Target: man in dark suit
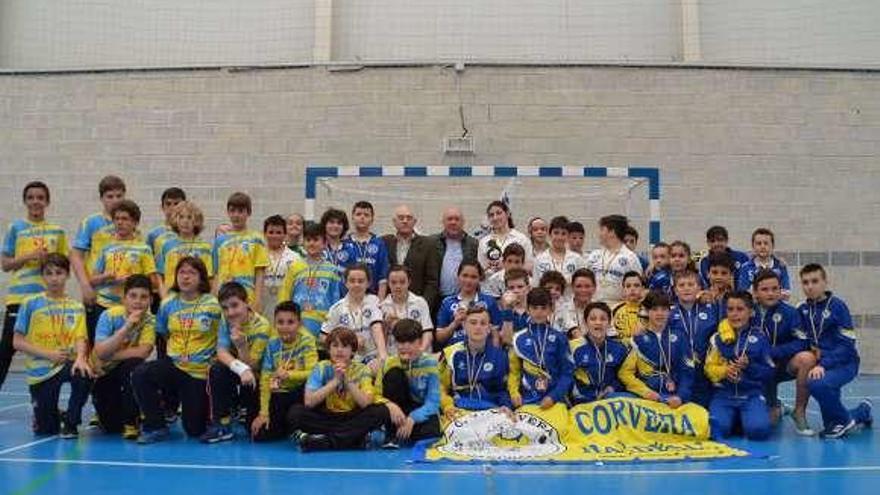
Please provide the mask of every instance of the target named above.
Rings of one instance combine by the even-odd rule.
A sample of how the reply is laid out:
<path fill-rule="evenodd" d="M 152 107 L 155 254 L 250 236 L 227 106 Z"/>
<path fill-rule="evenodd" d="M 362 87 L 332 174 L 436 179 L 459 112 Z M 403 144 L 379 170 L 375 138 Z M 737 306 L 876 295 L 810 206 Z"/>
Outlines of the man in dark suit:
<path fill-rule="evenodd" d="M 456 294 L 458 290 L 457 272 L 459 264 L 464 261 L 477 262 L 478 240 L 465 232 L 465 219 L 460 209 L 456 207 L 450 207 L 443 211 L 442 220 L 443 230 L 439 233 L 431 236 L 438 249 L 440 264 L 438 279 L 439 285 L 440 302 L 445 297 Z"/>
<path fill-rule="evenodd" d="M 440 263 L 439 251 L 436 245 L 436 241 L 429 237 L 416 234 L 414 228 L 418 220 L 408 206 L 402 205 L 395 209 L 393 218 L 396 234 L 383 236 L 389 256 L 391 266 L 399 264 L 406 266 L 410 272 L 410 290 L 415 294 L 422 296 L 431 308 L 439 307 L 439 285 Z"/>

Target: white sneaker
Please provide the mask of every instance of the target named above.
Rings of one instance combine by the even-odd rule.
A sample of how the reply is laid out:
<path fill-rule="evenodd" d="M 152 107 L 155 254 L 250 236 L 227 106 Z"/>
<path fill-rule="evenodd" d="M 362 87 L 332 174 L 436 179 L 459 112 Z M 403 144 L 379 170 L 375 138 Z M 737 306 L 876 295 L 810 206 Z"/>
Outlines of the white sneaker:
<path fill-rule="evenodd" d="M 856 425 L 855 420 L 851 419 L 848 423 L 835 425 L 830 431 L 826 430 L 823 434 L 823 437 L 827 439 L 837 439 L 846 436 L 848 432 L 852 430 Z"/>

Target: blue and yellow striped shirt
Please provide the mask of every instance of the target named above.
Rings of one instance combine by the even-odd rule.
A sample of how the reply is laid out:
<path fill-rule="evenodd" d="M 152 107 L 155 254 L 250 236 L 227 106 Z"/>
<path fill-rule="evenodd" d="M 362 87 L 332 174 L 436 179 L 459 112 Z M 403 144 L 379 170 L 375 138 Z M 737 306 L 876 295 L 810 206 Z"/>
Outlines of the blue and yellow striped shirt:
<path fill-rule="evenodd" d="M 318 261 L 297 259 L 290 266 L 284 278 L 278 294 L 278 302 L 293 301 L 300 305 L 302 325 L 316 337 L 320 334 L 322 324 L 326 319 L 329 308 L 342 298 L 342 280 L 334 264 L 326 260 Z"/>
<path fill-rule="evenodd" d="M 172 235 L 167 237 L 162 244 L 161 252 L 157 252 L 156 261 L 156 266 L 158 273 L 163 274 L 165 287 L 172 288 L 175 282 L 176 269 L 179 261 L 185 257 L 190 256 L 200 259 L 205 264 L 209 277 L 214 277 L 214 269 L 212 253 L 212 247 L 210 243 L 201 239 L 195 239 L 185 240 L 176 235 Z"/>
<path fill-rule="evenodd" d="M 93 274 L 113 274 L 117 280 L 136 274 L 150 275 L 157 272 L 150 248 L 142 241 L 138 239 L 128 240 L 120 240 L 112 239 L 104 245 L 101 252 L 96 258 L 92 271 Z M 96 287 L 97 303 L 106 308 L 122 303 L 122 283 L 112 280 L 103 283 Z"/>
<path fill-rule="evenodd" d="M 307 329 L 300 327 L 295 338 L 292 342 L 284 342 L 276 333 L 269 341 L 263 359 L 260 378 L 260 384 L 261 414 L 268 415 L 271 392 L 290 392 L 304 385 L 318 361 L 317 346 L 317 341 Z M 287 379 L 279 382 L 277 389 L 272 390 L 273 375 L 278 370 L 284 370 L 289 374 Z"/>
<path fill-rule="evenodd" d="M 85 310 L 82 303 L 66 296 L 59 299 L 50 298 L 45 293 L 29 297 L 22 302 L 14 328 L 15 332 L 25 336 L 28 342 L 46 350 L 63 350 L 69 353 L 71 362 L 75 357 L 77 341 L 85 341 L 87 337 Z M 27 384 L 33 385 L 51 378 L 63 368 L 64 364 L 56 364 L 44 358 L 29 355 L 26 360 Z"/>
<path fill-rule="evenodd" d="M 175 293 L 163 301 L 157 316 L 156 332 L 168 339 L 167 354 L 177 368 L 198 379 L 206 379 L 209 367 L 215 358 L 220 322 L 222 317 L 221 306 L 214 295 L 204 294 L 194 301 L 184 301 L 180 295 Z"/>
<path fill-rule="evenodd" d="M 125 325 L 127 317 L 127 313 L 124 306 L 118 305 L 110 308 L 102 313 L 96 326 L 95 343 L 99 343 L 112 337 L 114 333 Z M 128 339 L 117 351 L 133 347 L 145 345 L 155 345 L 155 332 L 156 318 L 151 314 L 146 314 L 143 318 L 142 323 L 133 336 Z M 95 354 L 93 361 L 100 366 L 104 372 L 109 372 L 119 363 L 115 361 L 101 361 Z"/>
<path fill-rule="evenodd" d="M 49 253 L 58 253 L 66 255 L 69 249 L 65 231 L 59 225 L 46 222 L 32 222 L 26 219 L 20 219 L 11 223 L 4 239 L 2 250 L 3 255 L 12 258 L 28 255 L 44 248 Z M 7 288 L 6 305 L 20 304 L 25 298 L 45 291 L 45 284 L 41 275 L 40 260 L 31 260 L 13 272 Z"/>
<path fill-rule="evenodd" d="M 269 265 L 268 252 L 265 241 L 261 233 L 254 231 L 245 231 L 241 232 L 231 232 L 218 236 L 214 241 L 212 251 L 213 263 L 218 279 L 218 287 L 233 280 L 244 286 L 248 293 L 249 303 L 254 306 L 257 302 L 254 294 L 256 270 L 260 268 L 264 268 Z"/>

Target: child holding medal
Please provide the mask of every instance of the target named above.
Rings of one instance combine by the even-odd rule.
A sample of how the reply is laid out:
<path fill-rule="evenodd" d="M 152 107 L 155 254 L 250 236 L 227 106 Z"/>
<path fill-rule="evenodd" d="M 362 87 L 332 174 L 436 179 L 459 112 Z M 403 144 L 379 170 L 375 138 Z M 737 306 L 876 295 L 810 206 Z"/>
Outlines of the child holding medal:
<path fill-rule="evenodd" d="M 697 299 L 700 288 L 699 275 L 695 270 L 687 268 L 676 275 L 674 282 L 674 288 L 676 299 L 670 313 L 669 325 L 687 339 L 697 372 L 694 375 L 694 381 L 691 400 L 705 408 L 709 407 L 713 390 L 707 377 L 700 370 L 705 361 L 710 339 L 716 332 L 718 323 L 713 305 L 700 303 Z"/>
<path fill-rule="evenodd" d="M 607 332 L 610 326 L 611 311 L 604 302 L 588 303 L 584 310 L 584 315 L 586 335 L 570 341 L 570 346 L 575 368 L 573 375 L 574 384 L 572 394 L 574 404 L 586 403 L 618 396 L 628 395 L 618 378 L 618 371 L 628 355 L 628 348 L 619 341 L 607 338 Z"/>
<path fill-rule="evenodd" d="M 382 313 L 378 296 L 366 292 L 370 286 L 370 279 L 369 268 L 362 264 L 356 264 L 345 270 L 345 282 L 348 292 L 343 298 L 331 306 L 327 314 L 327 318 L 322 325 L 322 341 L 326 343 L 327 337 L 334 328 L 343 327 L 351 329 L 359 339 L 355 358 L 359 362 L 367 365 L 374 375 L 388 356 Z"/>
<path fill-rule="evenodd" d="M 303 404 L 304 385 L 314 367 L 318 361 L 317 342 L 314 336 L 305 328 L 301 326 L 300 309 L 296 303 L 286 301 L 278 304 L 275 308 L 274 323 L 275 335 L 269 340 L 263 360 L 259 385 L 260 405 L 259 413 L 250 424 L 253 441 L 265 441 L 281 439 L 292 432 L 287 430 L 286 415 L 293 404 Z"/>
<path fill-rule="evenodd" d="M 167 358 L 144 363 L 135 369 L 132 375 L 132 384 L 143 418 L 138 443 L 147 444 L 162 441 L 168 438 L 169 432 L 161 405 L 161 397 L 170 393 L 181 400 L 183 430 L 191 437 L 198 437 L 206 430 L 209 413 L 208 397 L 206 391 L 208 370 L 216 355 L 218 333 L 222 312 L 218 301 L 210 292 L 210 286 L 206 266 L 199 258 L 185 256 L 177 265 L 172 295 L 163 301 L 156 319 L 156 332 L 167 339 Z"/>
<path fill-rule="evenodd" d="M 265 290 L 262 294 L 261 312 L 268 317 L 274 316 L 274 309 L 278 299 L 278 295 L 289 267 L 294 261 L 300 258 L 298 254 L 284 245 L 287 238 L 287 222 L 281 215 L 272 215 L 264 220 L 263 232 L 266 243 L 268 259 L 264 280 Z"/>
<path fill-rule="evenodd" d="M 458 294 L 446 297 L 443 301 L 437 314 L 436 341 L 440 348 L 462 341 L 465 337 L 462 325 L 468 308 L 476 306 L 486 307 L 490 314 L 491 323 L 493 327 L 492 334 L 493 342 L 499 342 L 498 329 L 501 325 L 501 316 L 494 298 L 479 291 L 483 274 L 482 266 L 475 261 L 465 260 L 459 265 L 458 272 L 459 290 Z"/>
<path fill-rule="evenodd" d="M 54 435 L 60 432 L 61 438 L 72 439 L 78 437 L 78 427 L 81 422 L 82 409 L 88 399 L 93 372 L 88 360 L 88 350 L 85 309 L 82 303 L 74 300 L 66 294 L 65 286 L 70 274 L 70 263 L 65 255 L 50 252 L 41 266 L 41 272 L 46 288 L 46 292 L 29 297 L 22 302 L 15 324 L 13 343 L 16 350 L 27 354 L 26 364 L 27 380 L 34 409 L 34 433 L 38 435 Z M 70 383 L 72 389 L 63 418 L 58 407 L 61 386 L 66 382 Z"/>
<path fill-rule="evenodd" d="M 452 420 L 464 411 L 473 411 L 500 407 L 506 410 L 512 417 L 510 397 L 507 388 L 507 378 L 509 366 L 509 360 L 507 352 L 492 343 L 490 338 L 491 334 L 490 316 L 486 308 L 478 306 L 467 310 L 464 323 L 466 340 L 445 348 L 440 366 L 441 394 L 441 409 L 446 420 Z"/>
<path fill-rule="evenodd" d="M 423 352 L 430 352 L 432 348 L 434 327 L 431 317 L 430 310 L 427 302 L 424 298 L 413 293 L 409 290 L 410 284 L 410 270 L 404 265 L 394 265 L 389 269 L 388 282 L 389 293 L 382 302 L 381 307 L 384 317 L 385 329 L 393 329 L 396 323 L 402 319 L 411 319 L 419 322 L 422 328 L 421 343 Z"/>
<path fill-rule="evenodd" d="M 744 436 L 751 440 L 763 440 L 769 437 L 771 430 L 769 409 L 763 394 L 767 382 L 772 380 L 775 370 L 770 351 L 771 346 L 766 336 L 759 327 L 753 326 L 753 303 L 751 295 L 744 291 L 735 291 L 727 297 L 727 318 L 718 324 L 718 330 L 711 339 L 711 347 L 706 358 L 705 373 L 715 388 L 709 409 L 712 438 L 719 439 L 731 436 L 736 424 L 741 424 Z"/>
<path fill-rule="evenodd" d="M 139 413 L 131 383 L 132 372 L 150 356 L 155 344 L 155 317 L 150 313 L 151 299 L 151 281 L 145 275 L 131 275 L 124 283 L 122 304 L 109 309 L 100 316 L 96 330 L 94 354 L 98 375 L 92 392 L 94 405 L 102 429 L 107 433 L 121 434 L 124 439 L 135 440 L 140 432 L 137 425 Z"/>
<path fill-rule="evenodd" d="M 673 408 L 677 408 L 690 400 L 695 371 L 693 358 L 690 352 L 687 337 L 668 325 L 671 301 L 668 296 L 662 292 L 652 291 L 642 300 L 642 307 L 647 311 L 648 317 L 645 331 L 631 339 L 632 349 L 619 372 L 619 378 L 628 391 L 644 399 L 665 403 Z"/>
<path fill-rule="evenodd" d="M 516 333 L 513 338 L 513 343 L 509 352 L 510 370 L 508 377 L 508 389 L 512 405 L 516 408 L 526 404 L 538 404 L 542 410 L 550 409 L 556 404 L 563 403 L 571 388 L 574 367 L 569 349 L 567 335 L 551 326 L 550 319 L 553 309 L 550 293 L 544 288 L 535 288 L 530 291 L 527 297 L 529 320 L 527 327 Z"/>
<path fill-rule="evenodd" d="M 824 425 L 823 438 L 842 438 L 860 424 L 867 426 L 872 423 L 871 402 L 864 399 L 855 409 L 847 410 L 841 402 L 841 389 L 858 375 L 860 359 L 855 343 L 856 335 L 850 312 L 844 301 L 827 289 L 828 285 L 825 269 L 819 264 L 807 264 L 800 271 L 801 284 L 807 300 L 799 305 L 798 309 L 809 338 L 811 350 L 817 363 L 809 372 L 807 385 L 811 396 L 819 403 Z"/>

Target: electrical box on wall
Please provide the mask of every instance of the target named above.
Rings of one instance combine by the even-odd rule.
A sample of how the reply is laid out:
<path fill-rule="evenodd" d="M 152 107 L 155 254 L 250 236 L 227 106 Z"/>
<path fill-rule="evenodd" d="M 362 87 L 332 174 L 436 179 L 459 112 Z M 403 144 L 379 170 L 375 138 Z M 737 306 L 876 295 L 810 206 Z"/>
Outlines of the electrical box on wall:
<path fill-rule="evenodd" d="M 449 137 L 443 140 L 443 150 L 445 154 L 467 155 L 471 155 L 475 154 L 475 146 L 474 139 L 469 136 L 463 136 L 459 137 Z"/>

